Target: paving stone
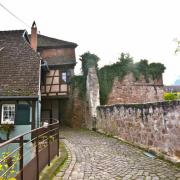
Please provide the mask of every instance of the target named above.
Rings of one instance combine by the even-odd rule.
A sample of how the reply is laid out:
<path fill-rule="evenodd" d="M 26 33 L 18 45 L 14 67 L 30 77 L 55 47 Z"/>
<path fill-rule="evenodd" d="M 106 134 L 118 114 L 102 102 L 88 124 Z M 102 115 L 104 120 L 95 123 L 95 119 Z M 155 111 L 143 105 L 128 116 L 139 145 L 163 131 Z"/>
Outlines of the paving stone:
<path fill-rule="evenodd" d="M 124 143 L 116 139 L 105 136 L 98 133 L 86 130 L 76 130 L 65 128 L 60 131 L 61 136 L 65 137 L 64 141 L 69 151 L 68 153 L 69 157 L 68 159 L 69 161 L 68 166 L 63 175 L 63 179 L 74 180 L 72 179 L 81 180 L 99 180 L 97 179 L 104 180 L 133 179 L 137 179 L 141 180 L 143 179 L 147 180 L 172 179 L 179 179 L 180 170 L 173 166 L 161 160 L 157 159 L 151 159 L 145 156 L 142 151 Z"/>

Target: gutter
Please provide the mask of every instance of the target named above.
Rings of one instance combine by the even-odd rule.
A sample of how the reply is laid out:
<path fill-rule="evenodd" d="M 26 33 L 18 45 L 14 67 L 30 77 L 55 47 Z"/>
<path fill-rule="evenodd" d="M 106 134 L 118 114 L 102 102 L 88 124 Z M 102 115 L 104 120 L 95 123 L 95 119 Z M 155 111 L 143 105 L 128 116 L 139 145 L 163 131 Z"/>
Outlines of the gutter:
<path fill-rule="evenodd" d="M 37 100 L 38 98 L 38 96 L 0 96 L 0 100 L 12 100 L 16 99 L 27 100 Z"/>

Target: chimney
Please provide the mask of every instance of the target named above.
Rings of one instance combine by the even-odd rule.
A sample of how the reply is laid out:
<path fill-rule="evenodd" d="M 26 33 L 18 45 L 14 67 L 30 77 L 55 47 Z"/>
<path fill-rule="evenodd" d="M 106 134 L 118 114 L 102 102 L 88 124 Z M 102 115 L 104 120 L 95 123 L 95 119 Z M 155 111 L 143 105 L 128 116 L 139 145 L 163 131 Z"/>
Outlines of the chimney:
<path fill-rule="evenodd" d="M 31 48 L 35 50 L 36 52 L 37 50 L 37 27 L 35 21 L 34 21 L 31 28 Z"/>

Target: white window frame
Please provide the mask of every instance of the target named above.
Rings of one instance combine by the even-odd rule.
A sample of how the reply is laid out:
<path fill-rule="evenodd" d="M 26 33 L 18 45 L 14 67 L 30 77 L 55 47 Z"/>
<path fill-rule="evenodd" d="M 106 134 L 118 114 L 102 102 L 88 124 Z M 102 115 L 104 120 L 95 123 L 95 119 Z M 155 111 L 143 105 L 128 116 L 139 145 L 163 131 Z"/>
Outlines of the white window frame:
<path fill-rule="evenodd" d="M 15 104 L 2 104 L 1 118 L 1 124 L 14 124 L 15 122 Z M 14 116 L 12 121 L 10 117 L 9 118 L 9 119 L 4 120 L 4 109 L 5 107 L 9 108 L 10 106 L 12 110 L 14 107 Z"/>

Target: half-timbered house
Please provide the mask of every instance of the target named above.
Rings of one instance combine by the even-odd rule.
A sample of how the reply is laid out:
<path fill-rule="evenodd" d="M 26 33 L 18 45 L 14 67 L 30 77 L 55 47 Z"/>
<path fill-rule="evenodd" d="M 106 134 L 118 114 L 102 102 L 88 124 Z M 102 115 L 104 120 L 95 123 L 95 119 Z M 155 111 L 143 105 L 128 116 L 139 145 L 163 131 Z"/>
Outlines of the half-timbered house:
<path fill-rule="evenodd" d="M 37 29 L 35 21 L 32 26 L 31 35 L 30 34 L 31 46 L 32 48 L 39 53 L 43 60 L 41 67 L 41 119 L 50 119 L 48 120 L 54 119 L 58 119 L 62 122 L 65 111 L 65 107 L 70 97 L 71 90 L 70 87 L 70 80 L 74 73 L 74 68 L 76 64 L 75 49 L 78 44 L 70 42 L 57 39 L 42 35 L 37 33 Z"/>

